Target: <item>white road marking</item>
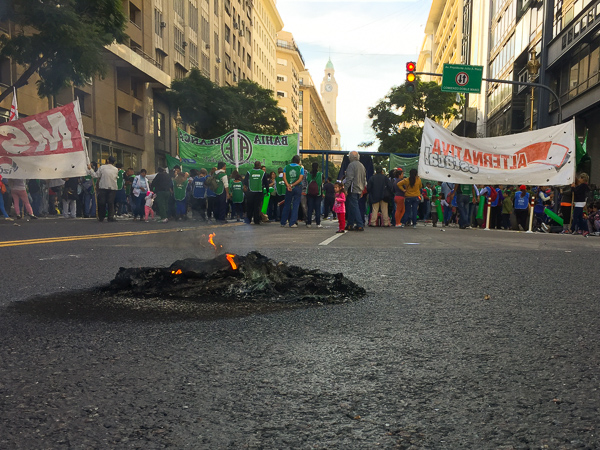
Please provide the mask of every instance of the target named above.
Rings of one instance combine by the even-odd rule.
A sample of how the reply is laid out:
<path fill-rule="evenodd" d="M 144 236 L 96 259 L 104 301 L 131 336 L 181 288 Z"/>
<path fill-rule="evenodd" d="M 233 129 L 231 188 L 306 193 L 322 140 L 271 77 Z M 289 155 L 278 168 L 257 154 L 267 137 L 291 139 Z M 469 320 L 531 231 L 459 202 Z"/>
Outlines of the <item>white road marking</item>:
<path fill-rule="evenodd" d="M 323 246 L 327 245 L 332 242 L 336 239 L 344 235 L 346 233 L 341 233 L 337 234 L 337 232 L 335 235 L 318 244 Z"/>

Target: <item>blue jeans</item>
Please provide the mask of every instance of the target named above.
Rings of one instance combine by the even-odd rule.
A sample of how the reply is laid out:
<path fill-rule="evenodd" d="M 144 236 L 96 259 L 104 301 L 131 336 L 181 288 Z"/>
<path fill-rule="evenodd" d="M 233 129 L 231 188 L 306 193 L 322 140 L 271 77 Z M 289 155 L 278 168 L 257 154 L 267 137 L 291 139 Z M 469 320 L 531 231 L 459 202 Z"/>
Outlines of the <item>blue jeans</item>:
<path fill-rule="evenodd" d="M 38 193 L 31 194 L 32 200 L 31 204 L 33 212 L 35 216 L 40 216 L 42 213 L 42 193 L 40 192 L 36 192 Z"/>
<path fill-rule="evenodd" d="M 347 225 L 350 227 L 364 227 L 364 223 L 361 212 L 360 213 L 359 200 L 360 194 L 352 193 L 347 195 L 346 205 Z"/>
<path fill-rule="evenodd" d="M 138 217 L 141 219 L 145 217 L 145 193 L 140 193 L 140 195 L 136 197 L 135 195 L 131 198 L 133 199 L 135 203 L 134 202 L 133 214 L 134 218 Z"/>
<path fill-rule="evenodd" d="M 588 225 L 587 220 L 583 218 L 583 207 L 574 207 L 573 212 L 573 218 L 571 226 L 571 231 L 588 231 Z"/>
<path fill-rule="evenodd" d="M 9 216 L 5 210 L 4 202 L 4 198 L 2 193 L 0 193 L 0 213 L 6 218 L 10 217 Z M 35 215 L 35 210 L 34 213 Z"/>
<path fill-rule="evenodd" d="M 96 201 L 95 196 L 93 192 L 91 193 L 86 191 L 84 194 L 84 217 L 96 217 Z"/>
<path fill-rule="evenodd" d="M 321 224 L 320 223 L 321 217 L 321 204 L 322 196 L 317 196 L 315 197 L 307 195 L 307 211 L 306 224 L 311 225 L 313 212 L 315 213 L 315 220 L 317 225 Z"/>
<path fill-rule="evenodd" d="M 468 213 L 469 209 L 469 205 L 470 195 L 459 194 L 457 200 L 457 205 L 459 212 L 459 226 L 462 228 L 468 227 L 470 223 L 469 220 L 469 215 Z"/>
<path fill-rule="evenodd" d="M 418 209 L 419 203 L 419 197 L 405 197 L 405 204 L 406 210 L 405 217 L 407 217 L 407 222 L 410 220 L 413 226 L 417 224 Z"/>
<path fill-rule="evenodd" d="M 285 197 L 285 201 L 281 217 L 281 226 L 286 225 L 289 217 L 289 225 L 291 226 L 297 223 L 298 217 L 298 212 L 302 193 L 302 189 L 301 185 L 297 185 L 290 191 L 286 191 Z"/>

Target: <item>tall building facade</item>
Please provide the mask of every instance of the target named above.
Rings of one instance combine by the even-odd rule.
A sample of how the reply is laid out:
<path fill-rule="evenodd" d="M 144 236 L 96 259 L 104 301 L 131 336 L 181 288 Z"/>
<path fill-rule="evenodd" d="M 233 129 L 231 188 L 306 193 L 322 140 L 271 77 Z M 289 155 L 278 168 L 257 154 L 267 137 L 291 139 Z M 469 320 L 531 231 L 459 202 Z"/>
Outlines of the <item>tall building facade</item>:
<path fill-rule="evenodd" d="M 304 60 L 293 38 L 292 34 L 286 31 L 281 31 L 277 33 L 277 43 L 276 94 L 279 106 L 283 111 L 289 123 L 289 133 L 296 133 L 300 132 L 300 122 L 299 99 L 300 91 L 299 87 L 300 73 L 305 70 L 305 65 Z"/>
<path fill-rule="evenodd" d="M 329 58 L 324 71 L 324 76 L 320 88 L 320 92 L 324 108 L 333 127 L 334 131 L 332 136 L 330 148 L 333 150 L 341 150 L 341 138 L 336 120 L 337 116 L 337 108 L 338 86 L 334 76 L 335 72 L 333 64 Z"/>
<path fill-rule="evenodd" d="M 137 0 L 123 0 L 124 11 L 129 19 L 125 31 L 129 37 L 126 43 L 107 46 L 103 52 L 107 66 L 106 77 L 91 80 L 83 86 L 67 88 L 51 98 L 40 99 L 37 95 L 34 76 L 27 85 L 18 90 L 20 115 L 27 116 L 79 99 L 81 105 L 84 127 L 91 159 L 103 163 L 111 154 L 126 166 L 138 170 L 143 167 L 152 172 L 159 166 L 166 166 L 166 154 L 176 154 L 176 128 L 175 117 L 161 95 L 171 84 L 172 80 L 183 78 L 194 66 L 219 86 L 232 85 L 243 79 L 254 79 L 263 86 L 271 89 L 275 88 L 276 73 L 275 36 L 282 23 L 273 0 Z M 24 69 L 10 60 L 0 60 L 0 91 L 13 84 Z M 0 103 L 0 121 L 7 120 L 12 95 Z M 11 36 L 18 31 L 13 23 L 0 23 L 0 33 Z M 255 66 L 255 52 L 260 55 Z M 256 22 L 258 33 L 253 29 Z"/>
<path fill-rule="evenodd" d="M 281 31 L 283 27 L 283 22 L 276 8 L 275 0 L 258 0 L 253 11 L 253 31 L 254 35 L 253 52 L 254 56 L 253 67 L 253 80 L 265 88 L 275 92 L 277 80 L 276 70 L 277 64 L 277 33 Z"/>
<path fill-rule="evenodd" d="M 307 70 L 300 74 L 300 128 L 301 132 L 300 141 L 300 148 L 307 150 L 330 150 L 331 145 L 335 130 L 326 108 L 317 91 L 311 76 Z"/>
<path fill-rule="evenodd" d="M 546 20 L 549 25 L 544 32 L 544 40 L 548 44 L 543 46 L 542 61 L 545 66 L 545 79 L 541 82 L 553 88 L 560 100 L 562 116 L 560 120 L 564 122 L 575 118 L 576 132 L 582 139 L 587 132 L 587 150 L 593 162 L 600 158 L 600 131 L 597 126 L 600 120 L 600 1 L 580 0 L 551 0 L 544 3 L 548 7 Z M 540 102 L 540 110 L 549 111 L 548 126 L 559 121 L 557 101 L 550 96 L 547 102 Z M 600 165 L 593 164 L 584 170 L 590 170 L 591 183 L 598 184 L 600 179 Z"/>

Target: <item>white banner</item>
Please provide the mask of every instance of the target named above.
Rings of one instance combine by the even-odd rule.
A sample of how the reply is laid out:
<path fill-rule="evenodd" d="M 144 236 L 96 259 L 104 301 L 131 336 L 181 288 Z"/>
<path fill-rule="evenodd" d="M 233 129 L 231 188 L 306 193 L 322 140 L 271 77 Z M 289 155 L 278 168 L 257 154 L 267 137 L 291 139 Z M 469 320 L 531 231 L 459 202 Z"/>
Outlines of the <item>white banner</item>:
<path fill-rule="evenodd" d="M 64 106 L 18 120 L 0 124 L 0 174 L 6 179 L 50 179 L 76 177 L 86 175 L 88 159 L 80 111 L 79 102 L 77 101 Z"/>
<path fill-rule="evenodd" d="M 421 144 L 418 173 L 420 177 L 431 180 L 465 184 L 536 185 L 568 185 L 574 182 L 576 159 L 575 138 L 575 125 L 573 121 L 544 129 L 492 138 L 464 138 L 455 135 L 428 118 L 425 121 Z"/>

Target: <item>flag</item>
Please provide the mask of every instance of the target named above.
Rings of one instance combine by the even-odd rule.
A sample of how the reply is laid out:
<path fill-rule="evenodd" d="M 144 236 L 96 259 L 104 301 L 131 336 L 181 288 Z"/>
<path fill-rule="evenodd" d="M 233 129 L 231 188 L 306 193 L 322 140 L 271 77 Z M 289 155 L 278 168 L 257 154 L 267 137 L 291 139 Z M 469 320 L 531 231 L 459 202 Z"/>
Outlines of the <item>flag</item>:
<path fill-rule="evenodd" d="M 17 101 L 16 89 L 17 88 L 13 87 L 13 100 L 11 106 L 9 117 L 9 121 L 19 120 Z"/>
<path fill-rule="evenodd" d="M 586 147 L 587 145 L 587 129 L 586 132 L 583 144 L 581 143 L 580 142 L 578 137 L 577 136 L 575 137 L 576 145 L 576 164 L 579 165 L 583 157 L 586 155 L 587 151 Z"/>

